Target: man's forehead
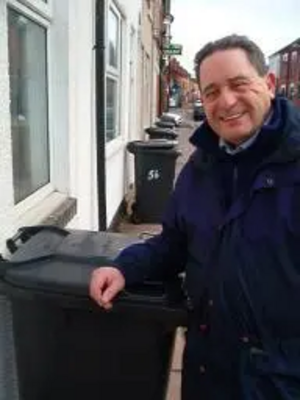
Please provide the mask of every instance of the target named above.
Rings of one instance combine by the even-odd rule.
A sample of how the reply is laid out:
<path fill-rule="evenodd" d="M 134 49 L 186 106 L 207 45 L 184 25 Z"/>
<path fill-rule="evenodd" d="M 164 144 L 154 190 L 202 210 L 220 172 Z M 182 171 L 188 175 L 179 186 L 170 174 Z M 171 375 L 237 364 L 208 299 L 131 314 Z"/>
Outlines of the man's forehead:
<path fill-rule="evenodd" d="M 243 49 L 227 49 L 225 50 L 218 50 L 211 54 L 206 57 L 202 62 L 199 67 L 199 74 L 201 75 L 213 72 L 219 69 L 218 73 L 219 72 L 225 73 L 228 71 L 232 71 L 238 73 L 243 69 L 247 70 L 250 69 L 254 69 L 254 67 L 251 63 L 246 53 Z"/>
<path fill-rule="evenodd" d="M 223 82 L 228 82 L 240 78 L 255 78 L 258 74 L 254 66 L 252 65 L 244 51 L 240 49 L 229 49 L 231 50 L 218 51 L 204 59 L 199 68 L 199 72 L 200 84 L 206 86 L 214 83 Z"/>
<path fill-rule="evenodd" d="M 249 61 L 247 54 L 247 53 L 244 49 L 237 47 L 236 48 L 220 49 L 218 49 L 207 55 L 203 60 L 202 65 L 212 60 L 219 60 L 217 59 L 224 60 L 222 59 L 227 58 L 229 59 L 234 57 L 234 58 L 238 57 L 245 60 Z"/>

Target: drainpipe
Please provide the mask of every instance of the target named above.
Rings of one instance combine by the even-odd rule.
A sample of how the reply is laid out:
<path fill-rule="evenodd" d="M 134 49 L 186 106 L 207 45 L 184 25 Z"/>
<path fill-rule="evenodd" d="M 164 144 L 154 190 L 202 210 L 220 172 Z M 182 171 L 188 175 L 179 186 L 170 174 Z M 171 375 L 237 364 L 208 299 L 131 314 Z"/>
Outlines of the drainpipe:
<path fill-rule="evenodd" d="M 170 0 L 165 0 L 163 3 L 163 14 L 164 12 L 162 24 L 163 24 L 163 30 L 162 45 L 163 43 L 162 49 L 163 54 L 164 52 L 163 50 L 164 46 L 169 46 L 171 42 L 171 25 L 174 19 L 173 15 L 170 12 L 171 5 L 170 4 Z M 169 54 L 166 59 L 167 63 L 167 76 L 166 74 L 167 86 L 168 92 L 166 98 L 165 110 L 163 111 L 169 111 L 170 90 L 171 84 L 171 75 L 170 60 L 171 58 Z M 165 57 L 164 53 L 162 56 Z"/>
<path fill-rule="evenodd" d="M 105 34 L 105 1 L 101 0 L 96 0 L 96 8 L 95 12 L 96 18 L 95 25 L 95 31 L 96 43 L 94 47 L 95 53 L 96 103 L 96 152 L 97 174 L 98 210 L 98 229 L 104 232 L 107 228 L 107 220 L 106 215 L 107 211 L 106 198 L 106 178 L 105 145 L 105 134 L 106 130 L 105 113 Z"/>
<path fill-rule="evenodd" d="M 160 56 L 159 75 L 159 115 L 160 117 L 164 110 L 164 66 L 163 49 L 161 45 L 160 53 L 161 52 Z"/>

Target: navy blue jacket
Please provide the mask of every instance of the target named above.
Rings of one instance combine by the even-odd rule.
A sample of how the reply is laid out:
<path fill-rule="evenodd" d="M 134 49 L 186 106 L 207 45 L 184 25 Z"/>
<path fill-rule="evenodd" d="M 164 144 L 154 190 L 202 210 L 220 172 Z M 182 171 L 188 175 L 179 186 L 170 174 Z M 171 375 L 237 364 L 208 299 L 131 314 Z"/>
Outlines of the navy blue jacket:
<path fill-rule="evenodd" d="M 255 143 L 248 149 L 234 157 L 226 154 L 219 148 L 217 136 L 206 123 L 196 130 L 190 141 L 196 146 L 196 150 L 180 174 L 164 218 L 162 233 L 142 244 L 136 244 L 124 250 L 115 261 L 125 276 L 127 284 L 134 283 L 159 272 L 164 275 L 186 271 L 186 289 L 192 305 L 184 357 L 182 400 L 293 400 L 300 399 L 300 160 L 300 112 L 285 99 L 276 98 L 273 104 L 273 116 L 268 125 L 263 127 Z"/>

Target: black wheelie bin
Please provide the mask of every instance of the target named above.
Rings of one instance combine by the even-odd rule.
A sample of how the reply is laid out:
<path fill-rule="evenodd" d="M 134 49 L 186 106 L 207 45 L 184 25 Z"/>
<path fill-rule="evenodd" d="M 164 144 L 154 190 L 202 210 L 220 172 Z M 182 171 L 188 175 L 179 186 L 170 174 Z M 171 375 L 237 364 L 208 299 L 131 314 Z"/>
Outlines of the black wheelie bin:
<path fill-rule="evenodd" d="M 171 121 L 157 120 L 155 123 L 155 124 L 157 127 L 168 128 L 173 129 L 176 125 L 174 124 L 176 123 Z"/>
<path fill-rule="evenodd" d="M 145 131 L 148 135 L 150 139 L 159 139 L 176 140 L 178 137 L 178 133 L 176 132 L 171 128 L 165 127 L 152 126 L 147 128 L 146 127 Z"/>
<path fill-rule="evenodd" d="M 122 398 L 133 400 L 163 400 L 165 396 L 176 328 L 186 323 L 185 299 L 181 294 L 181 286 L 176 280 L 169 284 L 154 281 L 148 281 L 141 285 L 128 288 L 118 296 L 111 311 L 104 311 L 89 298 L 88 287 L 91 273 L 96 266 L 105 265 L 125 246 L 136 240 L 120 234 L 85 231 L 68 231 L 52 227 L 33 227 L 20 230 L 16 240 L 21 243 L 13 254 L 10 260 L 0 264 L 1 280 L 12 308 L 13 326 L 20 400 L 118 400 Z"/>
<path fill-rule="evenodd" d="M 18 393 L 18 386 L 16 368 L 12 327 L 12 317 L 10 304 L 4 292 L 0 280 L 0 400 L 19 400 Z"/>
<path fill-rule="evenodd" d="M 160 223 L 168 199 L 173 189 L 175 173 L 176 160 L 180 153 L 176 146 L 176 142 L 162 139 L 152 140 L 146 141 L 136 141 L 130 142 L 127 146 L 128 151 L 135 155 L 135 187 L 136 197 L 133 209 L 132 221 L 136 223 Z"/>

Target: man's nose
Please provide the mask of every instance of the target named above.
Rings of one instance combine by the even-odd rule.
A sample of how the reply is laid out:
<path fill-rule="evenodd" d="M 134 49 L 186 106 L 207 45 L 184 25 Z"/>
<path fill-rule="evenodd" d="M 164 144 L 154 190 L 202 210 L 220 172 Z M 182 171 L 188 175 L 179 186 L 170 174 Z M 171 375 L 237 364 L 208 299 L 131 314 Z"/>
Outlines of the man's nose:
<path fill-rule="evenodd" d="M 237 100 L 236 98 L 236 94 L 231 90 L 228 88 L 223 88 L 223 89 L 220 94 L 219 99 L 219 105 L 221 106 L 225 109 L 229 109 L 235 105 Z"/>

